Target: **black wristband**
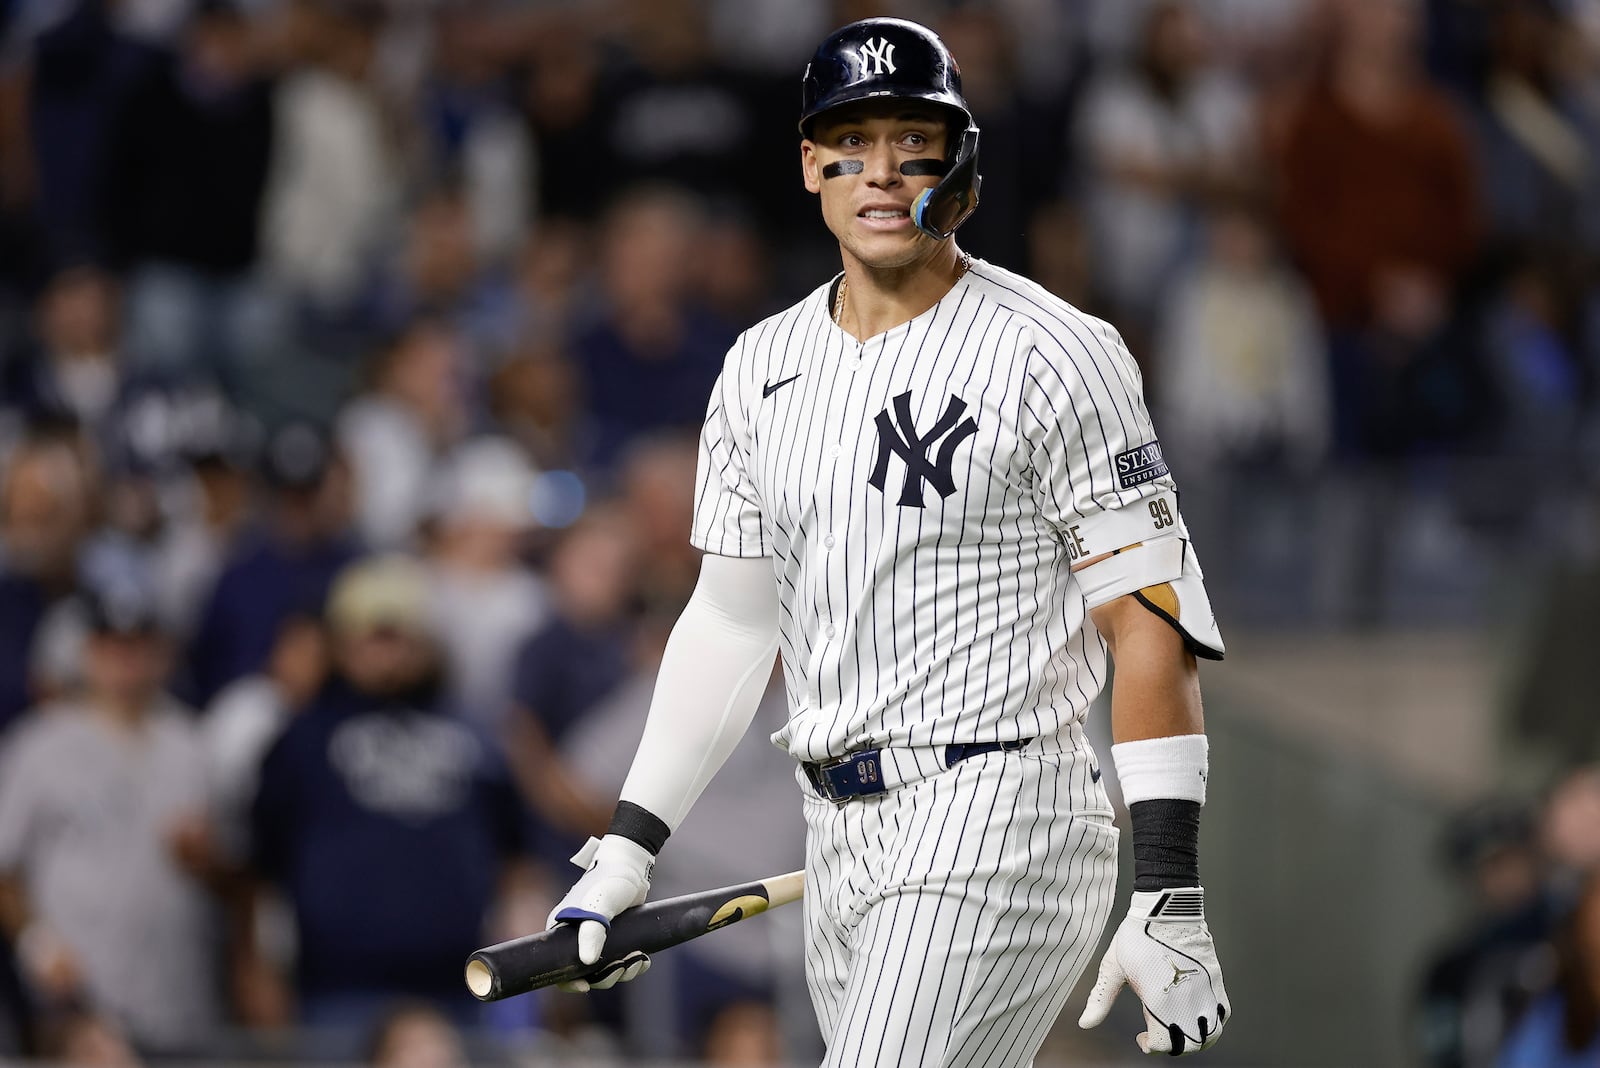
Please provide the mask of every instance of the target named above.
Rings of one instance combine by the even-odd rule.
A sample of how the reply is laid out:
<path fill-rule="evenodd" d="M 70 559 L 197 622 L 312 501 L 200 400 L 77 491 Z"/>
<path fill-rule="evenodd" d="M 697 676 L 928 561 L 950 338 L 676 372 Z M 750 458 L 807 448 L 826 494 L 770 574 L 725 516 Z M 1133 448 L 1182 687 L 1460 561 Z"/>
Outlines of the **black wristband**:
<path fill-rule="evenodd" d="M 1135 866 L 1135 891 L 1152 891 L 1171 888 L 1199 886 L 1198 867 L 1198 837 L 1200 804 L 1194 801 L 1170 799 L 1150 799 L 1129 805 Z"/>
<path fill-rule="evenodd" d="M 639 845 L 653 855 L 658 855 L 671 833 L 667 824 L 645 808 L 627 801 L 619 801 L 607 832 L 627 839 Z"/>

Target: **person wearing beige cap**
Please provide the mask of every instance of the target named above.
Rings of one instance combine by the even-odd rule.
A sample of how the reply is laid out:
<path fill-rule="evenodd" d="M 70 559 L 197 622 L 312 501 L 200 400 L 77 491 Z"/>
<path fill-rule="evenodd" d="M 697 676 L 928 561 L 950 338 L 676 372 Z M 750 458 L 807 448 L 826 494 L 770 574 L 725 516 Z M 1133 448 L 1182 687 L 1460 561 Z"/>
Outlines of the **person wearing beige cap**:
<path fill-rule="evenodd" d="M 334 634 L 349 643 L 378 638 L 397 638 L 418 642 L 431 637 L 427 576 L 425 570 L 414 558 L 401 554 L 370 557 L 356 563 L 342 571 L 331 588 L 327 610 L 328 622 Z"/>
<path fill-rule="evenodd" d="M 498 748 L 489 737 L 453 713 L 445 694 L 443 664 L 430 620 L 428 572 L 411 556 L 373 557 L 351 565 L 335 580 L 326 611 L 333 667 L 330 679 L 303 713 L 293 720 L 263 762 L 251 821 L 254 864 L 260 874 L 277 885 L 293 911 L 300 937 L 295 981 L 302 1025 L 330 1036 L 328 1052 L 346 1056 L 395 997 L 409 997 L 431 1003 L 460 1025 L 472 1025 L 472 1006 L 459 996 L 459 961 L 482 941 L 484 922 L 495 904 L 497 886 L 527 844 L 522 809 Z"/>

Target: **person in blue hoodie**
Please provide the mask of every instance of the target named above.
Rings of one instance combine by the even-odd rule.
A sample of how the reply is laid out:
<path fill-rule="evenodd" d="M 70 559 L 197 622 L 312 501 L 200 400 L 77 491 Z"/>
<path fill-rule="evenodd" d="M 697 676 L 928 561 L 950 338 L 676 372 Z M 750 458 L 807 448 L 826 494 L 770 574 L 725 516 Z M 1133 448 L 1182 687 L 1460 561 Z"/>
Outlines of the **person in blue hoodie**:
<path fill-rule="evenodd" d="M 1556 937 L 1557 975 L 1551 990 L 1534 1002 L 1508 1037 L 1501 1053 L 1497 1068 L 1594 1068 L 1600 1064 L 1600 873 L 1591 873 L 1568 919 Z"/>
<path fill-rule="evenodd" d="M 260 875 L 275 885 L 292 910 L 299 933 L 295 980 L 303 1027 L 350 1037 L 362 1035 L 399 999 L 423 1000 L 461 1026 L 471 1026 L 478 1008 L 460 980 L 462 962 L 486 938 L 485 924 L 527 847 L 525 815 L 501 754 L 489 738 L 445 706 L 441 660 L 428 624 L 426 577 L 419 564 L 407 556 L 383 556 L 360 561 L 341 573 L 330 596 L 327 614 L 334 670 L 321 691 L 265 756 L 251 818 L 254 865 Z"/>

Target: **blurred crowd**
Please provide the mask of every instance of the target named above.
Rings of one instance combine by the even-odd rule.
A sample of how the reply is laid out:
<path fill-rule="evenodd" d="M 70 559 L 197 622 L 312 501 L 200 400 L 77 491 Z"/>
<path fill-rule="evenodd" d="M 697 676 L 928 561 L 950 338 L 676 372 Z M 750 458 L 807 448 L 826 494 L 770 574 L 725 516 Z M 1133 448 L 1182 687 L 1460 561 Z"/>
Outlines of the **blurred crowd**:
<path fill-rule="evenodd" d="M 1422 977 L 1415 1017 L 1418 1046 L 1430 1068 L 1584 1068 L 1600 1061 L 1600 765 L 1584 764 L 1568 771 L 1538 800 L 1499 796 L 1462 810 L 1451 823 L 1445 841 L 1445 859 L 1469 889 L 1474 913 L 1460 934 L 1438 949 Z"/>
<path fill-rule="evenodd" d="M 1589 0 L 996 0 L 986 3 L 751 0 L 9 0 L 0 7 L 0 926 L 0 1051 L 60 1052 L 87 1064 L 242 1051 L 453 1065 L 479 1040 L 587 1042 L 757 1064 L 801 1048 L 777 1012 L 797 965 L 752 932 L 672 955 L 680 980 L 634 997 L 531 997 L 485 1012 L 460 989 L 461 960 L 485 941 L 540 927 L 578 844 L 604 827 L 647 705 L 655 660 L 699 566 L 687 542 L 698 427 L 720 361 L 737 332 L 827 280 L 839 259 L 796 170 L 798 81 L 811 44 L 848 19 L 891 12 L 930 22 L 954 49 L 982 134 L 983 201 L 960 243 L 1119 326 L 1136 356 L 1225 620 L 1346 624 L 1472 616 L 1500 565 L 1545 554 L 1594 563 L 1593 478 L 1600 462 L 1600 2 Z M 680 834 L 656 882 L 685 890 L 799 865 L 787 767 L 755 731 L 727 776 L 741 788 Z M 1593 951 L 1593 904 L 1567 941 Z"/>

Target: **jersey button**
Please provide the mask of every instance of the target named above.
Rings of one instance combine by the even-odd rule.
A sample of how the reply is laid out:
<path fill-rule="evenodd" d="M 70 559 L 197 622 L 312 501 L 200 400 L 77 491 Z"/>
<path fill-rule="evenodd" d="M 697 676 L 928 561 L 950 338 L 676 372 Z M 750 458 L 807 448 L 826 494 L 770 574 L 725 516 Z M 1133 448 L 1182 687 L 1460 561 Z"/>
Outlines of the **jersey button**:
<path fill-rule="evenodd" d="M 861 361 L 858 359 L 852 359 L 848 366 L 850 371 L 856 371 L 860 369 L 861 365 Z"/>
<path fill-rule="evenodd" d="M 830 456 L 837 457 L 842 453 L 842 448 L 839 444 L 835 444 L 830 449 Z"/>
<path fill-rule="evenodd" d="M 835 636 L 836 630 L 834 626 L 830 624 L 825 628 L 825 636 L 831 639 Z"/>
<path fill-rule="evenodd" d="M 835 538 L 832 534 L 828 534 L 824 539 L 824 544 L 826 548 L 832 548 L 835 544 Z"/>

